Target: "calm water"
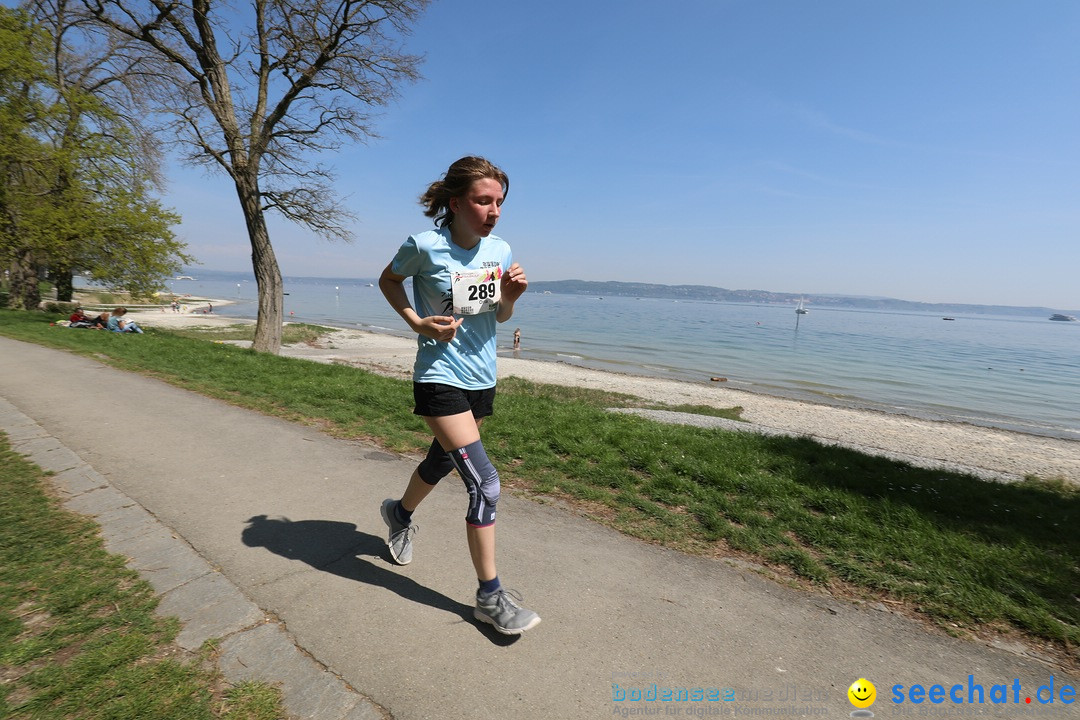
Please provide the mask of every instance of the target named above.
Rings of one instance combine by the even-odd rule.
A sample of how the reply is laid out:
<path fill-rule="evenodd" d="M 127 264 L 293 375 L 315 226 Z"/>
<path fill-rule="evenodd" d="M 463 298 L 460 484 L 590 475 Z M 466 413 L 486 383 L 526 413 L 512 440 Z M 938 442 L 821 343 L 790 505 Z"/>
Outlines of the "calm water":
<path fill-rule="evenodd" d="M 499 346 L 508 355 L 514 326 L 522 328 L 522 357 L 629 373 L 704 382 L 711 377 L 725 377 L 733 388 L 932 418 L 956 420 L 1080 440 L 1080 323 L 1052 322 L 1047 319 L 1005 316 L 955 316 L 955 321 L 944 321 L 940 315 L 812 308 L 797 321 L 792 307 L 530 293 L 517 304 L 514 318 L 499 335 Z M 285 278 L 285 313 L 290 319 L 409 335 L 402 321 L 389 307 L 372 280 Z M 219 314 L 255 318 L 256 285 L 251 275 L 193 271 L 196 280 L 171 281 L 174 293 L 233 300 L 235 304 L 214 309 Z"/>

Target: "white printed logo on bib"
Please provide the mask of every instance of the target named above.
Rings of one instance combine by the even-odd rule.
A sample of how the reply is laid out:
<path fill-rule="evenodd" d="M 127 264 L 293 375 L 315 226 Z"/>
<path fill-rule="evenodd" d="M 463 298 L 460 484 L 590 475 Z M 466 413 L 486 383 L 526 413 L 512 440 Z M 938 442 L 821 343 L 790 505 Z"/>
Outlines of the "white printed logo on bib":
<path fill-rule="evenodd" d="M 478 270 L 469 270 L 454 272 L 452 278 L 453 310 L 454 315 L 474 315 L 495 310 L 501 296 L 500 279 L 502 275 L 501 267 L 497 267 Z"/>

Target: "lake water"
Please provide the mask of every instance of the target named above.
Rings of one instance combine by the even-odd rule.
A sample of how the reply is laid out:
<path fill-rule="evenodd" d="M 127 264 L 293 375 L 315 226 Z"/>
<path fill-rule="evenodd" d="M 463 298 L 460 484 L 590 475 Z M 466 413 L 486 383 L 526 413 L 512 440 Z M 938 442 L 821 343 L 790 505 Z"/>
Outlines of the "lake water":
<path fill-rule="evenodd" d="M 1056 437 L 1080 439 L 1080 324 L 1019 316 L 956 315 L 952 322 L 931 314 L 813 308 L 797 319 L 793 307 L 629 298 L 547 294 L 530 291 L 517 304 L 514 318 L 499 331 L 500 354 L 509 354 L 514 327 L 522 328 L 522 357 L 634 374 L 709 383 L 711 377 L 725 377 L 727 386 L 775 395 L 991 426 Z M 409 337 L 409 330 L 385 301 L 373 279 L 285 278 L 285 315 L 291 320 L 359 328 Z M 205 271 L 191 271 L 196 279 L 170 281 L 174 293 L 231 300 L 234 304 L 214 308 L 219 315 L 256 317 L 256 286 L 252 275 Z"/>

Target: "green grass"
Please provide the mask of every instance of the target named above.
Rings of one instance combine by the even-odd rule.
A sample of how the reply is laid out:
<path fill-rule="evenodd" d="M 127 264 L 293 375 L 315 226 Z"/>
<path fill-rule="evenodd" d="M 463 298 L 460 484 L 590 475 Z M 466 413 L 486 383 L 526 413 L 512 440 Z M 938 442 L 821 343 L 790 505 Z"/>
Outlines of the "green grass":
<path fill-rule="evenodd" d="M 171 643 L 178 629 L 178 621 L 155 616 L 156 599 L 150 586 L 125 566 L 122 558 L 105 552 L 93 521 L 60 509 L 46 491 L 45 473 L 12 451 L 5 435 L 0 432 L 0 718 L 54 720 L 77 717 L 84 720 L 128 719 L 151 720 L 267 720 L 283 717 L 278 691 L 265 685 L 241 685 L 227 689 L 208 662 L 213 649 L 190 656 Z"/>
<path fill-rule="evenodd" d="M 634 536 L 693 552 L 742 555 L 793 579 L 847 595 L 894 599 L 949 628 L 1017 630 L 1071 649 L 1080 644 L 1080 567 L 1080 534 L 1076 533 L 1080 492 L 1065 482 L 1035 479 L 1016 485 L 988 483 L 969 476 L 922 469 L 801 438 L 782 438 L 670 425 L 606 411 L 611 406 L 643 406 L 642 401 L 608 393 L 511 380 L 501 382 L 496 415 L 484 424 L 485 443 L 507 486 L 529 495 L 552 495 L 578 502 L 598 519 Z M 125 369 L 148 373 L 208 395 L 319 426 L 337 435 L 372 439 L 395 451 L 423 451 L 431 440 L 421 420 L 412 415 L 409 383 L 353 369 L 266 355 L 159 331 L 138 337 L 52 328 L 39 317 L 0 311 L 0 333 L 88 354 Z"/>
<path fill-rule="evenodd" d="M 694 414 L 732 420 L 742 420 L 741 416 L 742 408 L 737 406 L 730 408 L 717 408 L 712 406 L 702 405 L 684 405 L 652 405 L 646 406 L 652 409 L 659 409 L 667 411 Z"/>
<path fill-rule="evenodd" d="M 254 324 L 236 324 L 222 327 L 195 327 L 170 329 L 170 333 L 183 337 L 198 339 L 205 339 L 217 341 L 254 340 L 255 328 Z M 316 341 L 330 329 L 319 326 L 299 323 L 289 323 L 284 326 L 282 344 L 292 344 Z"/>

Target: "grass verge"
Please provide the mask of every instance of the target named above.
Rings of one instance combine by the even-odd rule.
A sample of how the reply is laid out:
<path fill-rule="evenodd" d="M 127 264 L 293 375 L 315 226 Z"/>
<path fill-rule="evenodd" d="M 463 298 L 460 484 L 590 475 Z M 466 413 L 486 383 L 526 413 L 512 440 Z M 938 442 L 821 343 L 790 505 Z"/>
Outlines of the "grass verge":
<path fill-rule="evenodd" d="M 105 552 L 94 522 L 61 509 L 48 492 L 44 472 L 12 451 L 5 435 L 0 433 L 0 712 L 1 718 L 42 720 L 137 718 L 141 720 L 269 720 L 284 717 L 278 691 L 264 684 L 243 684 L 227 689 L 210 662 L 212 645 L 197 654 L 187 653 L 172 643 L 178 629 L 178 621 L 155 616 L 157 601 L 150 586 L 125 566 L 122 558 Z"/>
<path fill-rule="evenodd" d="M 743 555 L 798 582 L 849 596 L 891 599 L 954 632 L 990 630 L 1021 633 L 1047 641 L 1076 661 L 1080 637 L 1079 568 L 1080 538 L 1074 530 L 1080 506 L 1080 491 L 1064 483 L 1032 479 L 1020 485 L 995 484 L 954 473 L 922 469 L 801 438 L 782 438 L 669 425 L 605 411 L 608 406 L 642 404 L 622 395 L 510 380 L 501 382 L 497 414 L 485 424 L 485 442 L 507 485 L 529 494 L 565 497 L 589 509 L 596 518 L 634 536 L 692 552 Z M 138 337 L 52 328 L 40 316 L 0 313 L 0 334 L 93 355 L 122 368 L 152 374 L 173 383 L 245 406 L 319 426 L 336 435 L 370 439 L 398 452 L 423 451 L 431 441 L 421 420 L 412 415 L 409 383 L 355 369 L 281 358 L 159 331 Z"/>
<path fill-rule="evenodd" d="M 254 341 L 255 326 L 249 323 L 224 326 L 206 327 L 174 328 L 168 331 L 182 337 L 218 341 Z M 282 344 L 312 343 L 316 341 L 326 332 L 326 328 L 319 326 L 300 323 L 289 323 L 284 326 Z"/>

